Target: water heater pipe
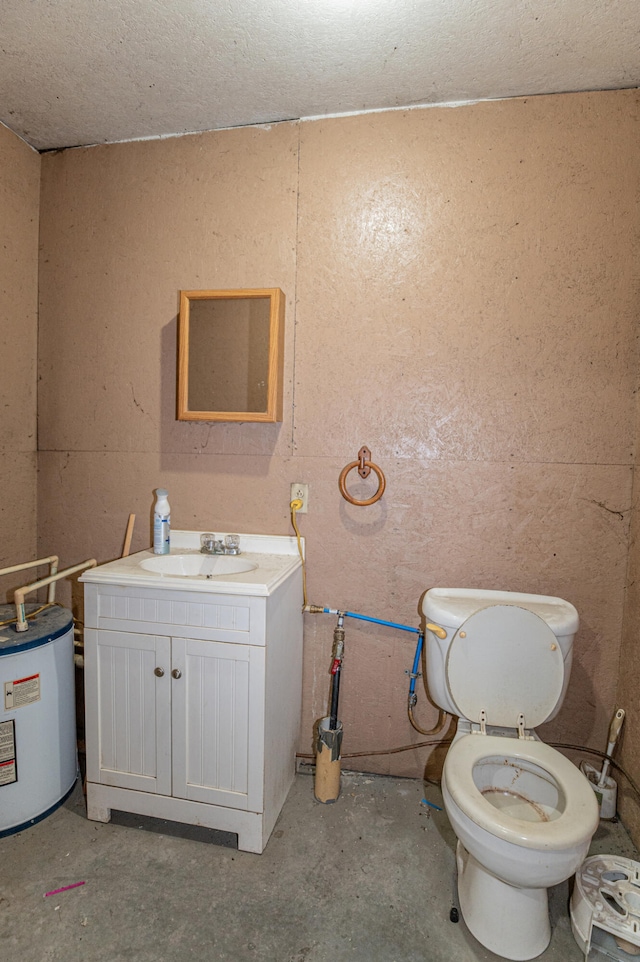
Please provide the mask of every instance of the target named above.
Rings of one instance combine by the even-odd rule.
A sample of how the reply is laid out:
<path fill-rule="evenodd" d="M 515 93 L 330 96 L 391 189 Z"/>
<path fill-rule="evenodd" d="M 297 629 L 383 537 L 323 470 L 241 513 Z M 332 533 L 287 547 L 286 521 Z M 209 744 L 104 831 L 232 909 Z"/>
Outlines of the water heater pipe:
<path fill-rule="evenodd" d="M 57 571 L 57 567 L 59 560 L 58 556 L 51 556 L 31 562 L 22 563 L 1 569 L 0 570 L 0 576 L 35 567 L 47 564 L 50 565 L 49 575 L 55 575 Z M 48 603 L 53 603 L 55 595 L 55 588 L 53 582 L 49 588 L 48 599 Z"/>
<path fill-rule="evenodd" d="M 55 597 L 55 583 L 59 580 L 86 568 L 93 567 L 97 565 L 96 559 L 91 559 L 52 575 L 33 583 L 14 590 L 14 602 L 16 609 L 16 619 L 15 630 L 19 632 L 28 630 L 28 623 L 26 617 L 24 601 L 25 595 L 42 587 L 49 585 L 49 603 L 53 604 Z"/>

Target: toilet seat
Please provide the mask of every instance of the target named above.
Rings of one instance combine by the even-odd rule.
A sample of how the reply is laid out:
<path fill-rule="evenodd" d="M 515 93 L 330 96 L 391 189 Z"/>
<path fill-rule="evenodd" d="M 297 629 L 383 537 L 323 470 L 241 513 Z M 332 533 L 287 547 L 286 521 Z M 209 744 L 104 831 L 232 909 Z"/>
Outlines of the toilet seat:
<path fill-rule="evenodd" d="M 598 823 L 598 809 L 594 794 L 588 782 L 576 766 L 559 752 L 540 741 L 519 739 L 504 736 L 469 734 L 461 737 L 452 744 L 445 760 L 444 775 L 448 792 L 461 811 L 477 825 L 493 835 L 526 848 L 554 850 L 562 850 L 582 843 L 588 831 L 593 835 Z M 564 809 L 557 818 L 549 821 L 531 822 L 515 818 L 487 801 L 476 785 L 473 776 L 474 766 L 483 759 L 502 755 L 516 763 L 520 760 L 529 761 L 550 775 L 560 788 L 564 797 Z"/>
<path fill-rule="evenodd" d="M 476 723 L 510 728 L 523 727 L 534 729 L 550 717 L 561 696 L 565 674 L 563 656 L 554 633 L 545 621 L 530 610 L 514 605 L 490 605 L 477 610 L 460 625 L 449 645 L 445 667 L 448 690 L 460 717 Z"/>

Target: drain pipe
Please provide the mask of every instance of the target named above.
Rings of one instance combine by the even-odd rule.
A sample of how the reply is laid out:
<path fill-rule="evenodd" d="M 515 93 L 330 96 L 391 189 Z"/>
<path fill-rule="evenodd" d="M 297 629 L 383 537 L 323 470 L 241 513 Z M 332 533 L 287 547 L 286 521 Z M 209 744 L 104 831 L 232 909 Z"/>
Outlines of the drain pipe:
<path fill-rule="evenodd" d="M 317 800 L 325 804 L 336 802 L 340 793 L 340 784 L 341 766 L 340 755 L 343 731 L 342 724 L 338 719 L 338 712 L 340 677 L 344 651 L 345 634 L 344 629 L 344 613 L 338 612 L 338 620 L 334 633 L 333 659 L 331 669 L 332 682 L 331 687 L 330 714 L 319 720 L 317 742 L 314 793 Z"/>

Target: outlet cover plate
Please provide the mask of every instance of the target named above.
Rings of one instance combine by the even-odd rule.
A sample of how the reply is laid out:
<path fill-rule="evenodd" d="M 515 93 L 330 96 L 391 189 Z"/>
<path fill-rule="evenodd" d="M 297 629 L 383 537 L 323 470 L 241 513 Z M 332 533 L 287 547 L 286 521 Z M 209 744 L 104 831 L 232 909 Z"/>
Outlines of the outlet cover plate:
<path fill-rule="evenodd" d="M 300 514 L 308 512 L 309 484 L 298 482 L 291 483 L 291 489 L 290 502 L 297 499 L 302 500 L 303 504 L 301 508 L 296 512 Z"/>

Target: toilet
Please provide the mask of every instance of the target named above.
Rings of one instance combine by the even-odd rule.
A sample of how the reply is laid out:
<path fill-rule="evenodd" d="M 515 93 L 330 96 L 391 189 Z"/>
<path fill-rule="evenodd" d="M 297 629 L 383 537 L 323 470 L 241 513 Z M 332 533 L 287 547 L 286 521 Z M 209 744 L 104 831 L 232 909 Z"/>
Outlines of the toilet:
<path fill-rule="evenodd" d="M 561 598 L 500 591 L 434 588 L 425 593 L 422 608 L 426 620 L 425 651 L 428 690 L 435 704 L 458 718 L 456 733 L 445 759 L 442 786 L 445 809 L 457 838 L 458 895 L 463 919 L 474 936 L 489 950 L 511 960 L 530 960 L 544 951 L 550 941 L 547 888 L 572 877 L 585 858 L 600 817 L 595 795 L 583 773 L 564 756 L 541 741 L 533 730 L 556 715 L 564 699 L 571 669 L 573 640 L 579 624 L 575 607 Z"/>

